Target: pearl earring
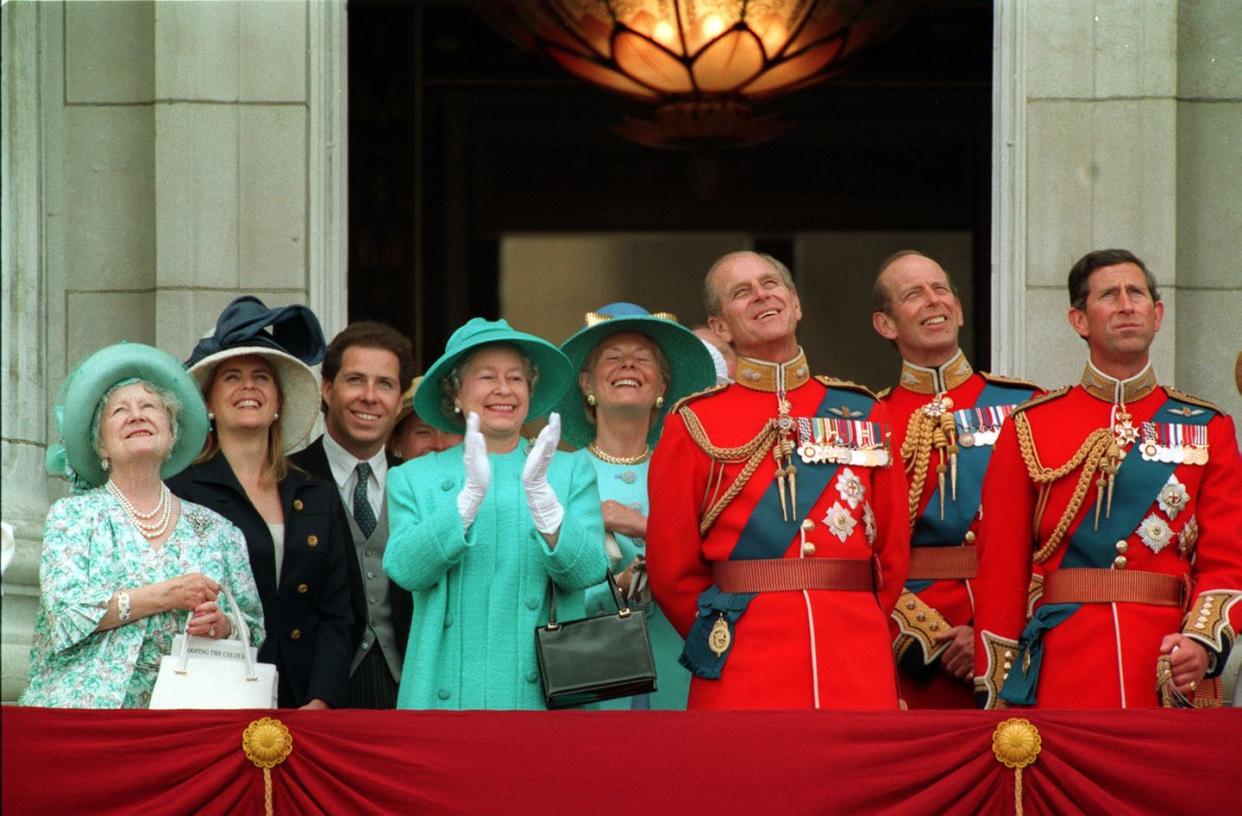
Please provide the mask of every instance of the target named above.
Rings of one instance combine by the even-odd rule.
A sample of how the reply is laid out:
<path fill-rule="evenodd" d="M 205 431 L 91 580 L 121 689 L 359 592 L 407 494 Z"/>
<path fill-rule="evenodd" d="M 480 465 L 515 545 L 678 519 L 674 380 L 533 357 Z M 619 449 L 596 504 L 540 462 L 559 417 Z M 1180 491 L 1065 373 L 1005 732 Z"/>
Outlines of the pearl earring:
<path fill-rule="evenodd" d="M 279 420 L 280 416 L 279 412 L 275 412 L 273 418 L 274 421 Z"/>
<path fill-rule="evenodd" d="M 110 459 L 106 457 L 102 457 L 100 461 L 100 467 L 105 473 L 109 471 L 111 466 Z"/>
<path fill-rule="evenodd" d="M 655 408 L 660 408 L 664 406 L 665 400 L 663 396 L 658 396 L 655 402 Z"/>
<path fill-rule="evenodd" d="M 588 393 L 586 397 L 586 401 L 589 406 L 594 406 L 597 404 L 597 400 L 594 394 Z"/>
<path fill-rule="evenodd" d="M 459 405 L 455 405 L 453 411 L 454 409 L 454 414 L 460 415 L 462 412 L 461 408 Z"/>
<path fill-rule="evenodd" d="M 213 422 L 215 418 L 215 416 L 214 412 L 210 411 L 208 411 L 207 417 L 209 421 L 209 422 Z"/>

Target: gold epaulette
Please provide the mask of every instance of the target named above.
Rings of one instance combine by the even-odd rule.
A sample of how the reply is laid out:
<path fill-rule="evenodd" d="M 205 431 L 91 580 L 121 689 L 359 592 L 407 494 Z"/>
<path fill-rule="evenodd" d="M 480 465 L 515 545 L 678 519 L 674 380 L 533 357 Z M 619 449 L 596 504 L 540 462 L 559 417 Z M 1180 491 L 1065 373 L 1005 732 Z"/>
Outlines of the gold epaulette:
<path fill-rule="evenodd" d="M 875 394 L 876 398 L 879 400 L 886 398 L 892 391 L 892 386 L 883 389 Z"/>
<path fill-rule="evenodd" d="M 985 371 L 980 371 L 979 373 L 987 382 L 1029 388 L 1038 391 L 1043 389 L 1037 384 L 1030 381 L 1018 378 L 1000 375 Z"/>
<path fill-rule="evenodd" d="M 702 390 L 692 393 L 681 398 L 674 404 L 670 410 L 671 414 L 677 412 L 684 406 L 690 402 L 699 398 L 713 394 L 726 389 L 730 383 L 727 382 L 714 385 Z"/>
<path fill-rule="evenodd" d="M 1044 403 L 1057 399 L 1064 396 L 1070 391 L 1071 387 L 1067 385 L 1031 399 L 1019 405 L 1014 409 L 1014 413 L 1022 412 Z"/>
<path fill-rule="evenodd" d="M 844 390 L 851 390 L 862 394 L 874 400 L 878 399 L 877 395 L 865 386 L 849 381 L 841 380 L 821 375 L 815 375 L 814 379 L 829 388 L 836 388 Z"/>
<path fill-rule="evenodd" d="M 1211 410 L 1218 414 L 1224 414 L 1224 411 L 1216 405 L 1206 400 L 1166 386 L 1165 389 L 1168 395 L 1180 401 L 1206 408 Z"/>

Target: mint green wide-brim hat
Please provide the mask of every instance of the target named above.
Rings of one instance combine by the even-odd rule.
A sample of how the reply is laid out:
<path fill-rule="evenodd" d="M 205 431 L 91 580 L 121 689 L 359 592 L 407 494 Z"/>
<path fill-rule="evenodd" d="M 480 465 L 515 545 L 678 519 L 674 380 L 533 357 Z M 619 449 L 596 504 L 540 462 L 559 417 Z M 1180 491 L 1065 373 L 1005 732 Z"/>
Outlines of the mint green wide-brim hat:
<path fill-rule="evenodd" d="M 177 438 L 170 454 L 160 469 L 160 478 L 167 479 L 184 470 L 202 450 L 208 431 L 208 419 L 205 404 L 195 381 L 178 360 L 165 352 L 144 344 L 124 342 L 98 350 L 71 371 L 59 390 L 54 411 L 60 442 L 48 447 L 47 468 L 54 475 L 68 477 L 78 485 L 100 486 L 107 481 L 108 476 L 102 468 L 93 440 L 93 417 L 100 402 L 114 385 L 131 379 L 139 379 L 172 393 L 182 404 L 177 420 Z"/>
<path fill-rule="evenodd" d="M 577 374 L 582 371 L 592 350 L 607 337 L 622 332 L 635 332 L 649 337 L 661 350 L 669 364 L 670 378 L 663 405 L 655 414 L 648 433 L 648 443 L 653 444 L 658 440 L 665 414 L 681 398 L 714 385 L 716 377 L 713 361 L 700 339 L 676 321 L 676 317 L 668 313 L 651 313 L 642 307 L 631 303 L 620 302 L 607 305 L 585 315 L 585 326 L 563 343 L 561 349 L 571 362 L 575 376 L 574 386 L 567 391 L 556 408 L 561 414 L 562 438 L 575 447 L 583 447 L 593 440 L 596 434 L 596 427 L 589 416 L 584 397 L 577 385 Z"/>
<path fill-rule="evenodd" d="M 552 410 L 573 381 L 573 369 L 569 361 L 555 345 L 536 336 L 513 329 L 505 319 L 490 321 L 480 318 L 473 318 L 455 331 L 449 339 L 444 353 L 427 371 L 414 397 L 415 412 L 428 424 L 443 431 L 459 434 L 464 433 L 465 419 L 462 415 L 448 414 L 443 410 L 444 382 L 459 363 L 477 350 L 490 345 L 507 344 L 516 348 L 537 367 L 539 376 L 531 395 L 526 422 L 542 417 Z"/>

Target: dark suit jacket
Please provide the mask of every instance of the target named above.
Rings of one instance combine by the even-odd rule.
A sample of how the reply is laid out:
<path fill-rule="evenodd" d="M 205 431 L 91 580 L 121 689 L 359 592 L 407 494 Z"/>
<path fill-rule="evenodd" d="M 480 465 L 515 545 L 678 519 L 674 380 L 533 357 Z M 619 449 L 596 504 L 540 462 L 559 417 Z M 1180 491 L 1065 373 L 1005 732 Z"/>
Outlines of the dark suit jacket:
<path fill-rule="evenodd" d="M 276 664 L 279 675 L 279 706 L 296 707 L 318 697 L 333 707 L 347 706 L 353 620 L 346 575 L 347 556 L 348 531 L 342 533 L 339 495 L 334 485 L 312 478 L 293 467 L 278 487 L 285 523 L 285 547 L 280 581 L 277 587 L 273 540 L 265 521 L 251 503 L 223 454 L 217 454 L 212 460 L 192 466 L 166 482 L 175 495 L 214 510 L 240 528 L 246 538 L 250 561 L 265 616 L 266 639 L 258 653 L 260 661 Z"/>
<path fill-rule="evenodd" d="M 349 555 L 347 569 L 355 622 L 353 646 L 355 650 L 361 641 L 367 620 L 366 599 L 360 566 L 348 521 L 342 516 L 341 523 Z M 411 593 L 389 580 L 389 596 L 393 615 L 394 633 L 399 653 L 397 657 L 402 664 L 409 635 L 413 606 Z M 313 476 L 326 481 L 335 490 L 336 486 L 324 448 L 322 435 L 306 448 L 290 456 L 290 460 Z M 390 469 L 399 465 L 402 461 L 388 454 L 388 465 Z M 348 512 L 337 501 L 342 513 Z"/>

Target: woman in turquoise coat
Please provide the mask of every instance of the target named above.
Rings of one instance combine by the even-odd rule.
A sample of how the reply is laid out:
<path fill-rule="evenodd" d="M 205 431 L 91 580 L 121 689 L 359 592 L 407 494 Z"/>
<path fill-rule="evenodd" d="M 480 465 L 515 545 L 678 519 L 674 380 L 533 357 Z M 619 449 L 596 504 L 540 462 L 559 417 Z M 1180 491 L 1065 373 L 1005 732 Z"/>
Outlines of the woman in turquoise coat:
<path fill-rule="evenodd" d="M 712 385 L 716 381 L 714 364 L 702 342 L 667 313 L 652 314 L 632 303 L 614 303 L 586 315 L 585 326 L 562 345 L 562 350 L 579 372 L 577 389 L 569 389 L 558 406 L 563 418 L 563 435 L 570 444 L 582 448 L 574 455 L 596 470 L 610 567 L 632 603 L 646 611 L 657 673 L 657 690 L 651 694 L 605 701 L 600 708 L 685 709 L 691 675 L 678 662 L 685 643 L 651 599 L 645 577 L 645 543 L 647 519 L 647 469 L 652 445 L 657 441 L 665 412 L 682 397 Z M 606 582 L 587 590 L 587 613 L 593 615 L 617 608 Z"/>
<path fill-rule="evenodd" d="M 600 581 L 606 570 L 602 523 L 594 470 L 585 462 L 558 451 L 560 419 L 555 412 L 532 445 L 521 438 L 522 424 L 549 412 L 571 381 L 570 362 L 550 343 L 511 328 L 507 322 L 475 318 L 452 334 L 443 356 L 430 368 L 415 397 L 415 410 L 428 424 L 450 433 L 466 433 L 462 445 L 426 455 L 390 471 L 388 486 L 390 532 L 383 563 L 391 579 L 414 594 L 414 614 L 398 698 L 398 708 L 483 709 L 538 709 L 545 708 L 534 645 L 534 628 L 547 621 L 549 580 L 556 586 L 558 616 L 568 619 L 583 616 L 583 588 Z"/>

